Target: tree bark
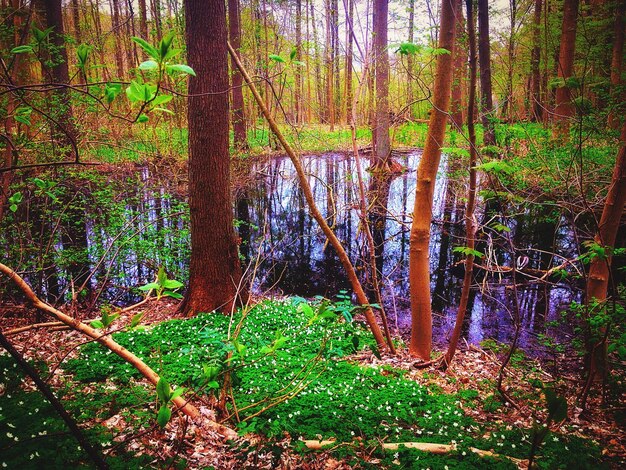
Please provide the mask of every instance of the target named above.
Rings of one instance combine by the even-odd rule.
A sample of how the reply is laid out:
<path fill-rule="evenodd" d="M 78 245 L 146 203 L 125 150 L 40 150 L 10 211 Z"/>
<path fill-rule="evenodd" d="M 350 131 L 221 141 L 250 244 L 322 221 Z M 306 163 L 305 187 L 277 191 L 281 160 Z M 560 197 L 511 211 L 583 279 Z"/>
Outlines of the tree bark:
<path fill-rule="evenodd" d="M 451 124 L 461 131 L 464 121 L 464 108 L 463 104 L 464 94 L 464 89 L 467 73 L 467 59 L 465 39 L 464 36 L 465 22 L 463 14 L 462 2 L 457 2 L 457 10 L 455 14 L 456 20 L 456 37 L 455 52 L 454 69 L 451 102 Z"/>
<path fill-rule="evenodd" d="M 467 125 L 469 137 L 470 154 L 469 169 L 469 183 L 468 198 L 465 215 L 466 233 L 466 245 L 470 250 L 474 250 L 477 225 L 475 216 L 477 179 L 476 174 L 477 150 L 475 128 L 473 120 L 476 97 L 477 66 L 476 53 L 476 43 L 475 24 L 473 6 L 473 0 L 466 0 L 468 41 L 469 45 L 469 65 L 470 69 L 469 90 L 467 114 Z M 442 366 L 446 368 L 450 365 L 455 353 L 461 334 L 464 320 L 468 305 L 473 271 L 474 255 L 470 253 L 465 260 L 465 270 L 461 295 L 454 328 Z"/>
<path fill-rule="evenodd" d="M 227 34 L 225 2 L 221 0 L 187 0 L 185 6 L 188 63 L 198 75 L 189 79 L 188 97 L 189 197 L 191 240 L 190 278 L 189 286 L 180 309 L 187 315 L 216 310 L 228 313 L 234 308 L 240 288 L 241 272 L 233 224 L 233 210 L 230 193 L 229 121 L 227 50 Z"/>
<path fill-rule="evenodd" d="M 495 134 L 493 120 L 492 78 L 491 73 L 490 44 L 489 22 L 488 0 L 478 0 L 478 23 L 479 29 L 478 48 L 478 52 L 480 68 L 480 78 L 481 104 L 480 109 L 484 131 L 484 144 L 488 146 L 495 145 Z"/>
<path fill-rule="evenodd" d="M 72 17 L 73 19 L 74 34 L 77 42 L 80 44 L 81 40 L 81 36 L 80 13 L 80 8 L 77 0 L 71 0 Z"/>
<path fill-rule="evenodd" d="M 373 167 L 378 170 L 387 171 L 386 167 L 391 150 L 389 132 L 389 106 L 388 102 L 389 84 L 389 60 L 387 48 L 388 44 L 388 0 L 374 0 L 373 48 L 374 58 L 376 104 L 375 125 L 374 129 L 375 137 L 373 141 L 374 145 L 373 158 Z"/>
<path fill-rule="evenodd" d="M 447 118 L 450 102 L 456 30 L 455 19 L 456 0 L 442 0 L 441 9 L 441 22 L 438 47 L 448 49 L 451 53 L 437 56 L 436 73 L 433 96 L 433 107 L 430 118 L 424 151 L 418 169 L 416 194 L 410 238 L 409 277 L 410 289 L 412 324 L 409 352 L 427 362 L 430 358 L 432 342 L 432 321 L 430 283 L 429 248 L 434 188 L 446 130 Z"/>
<path fill-rule="evenodd" d="M 574 61 L 577 21 L 579 0 L 564 0 L 563 13 L 563 18 L 558 61 L 558 78 L 564 80 L 556 90 L 556 103 L 554 117 L 554 126 L 553 137 L 561 141 L 569 141 L 570 121 L 575 114 L 575 109 L 572 102 L 571 89 L 567 82 L 572 78 Z"/>
<path fill-rule="evenodd" d="M 619 149 L 615 164 L 611 182 L 606 198 L 603 210 L 594 241 L 600 246 L 614 248 L 621 219 L 623 214 L 626 201 L 626 121 L 622 126 Z M 586 289 L 586 303 L 588 310 L 594 301 L 609 308 L 606 303 L 610 277 L 610 271 L 612 258 L 608 249 L 609 255 L 604 259 L 597 257 L 592 260 L 589 270 Z M 591 382 L 594 376 L 606 377 L 607 373 L 606 326 L 600 331 L 590 335 L 587 346 L 590 363 L 589 377 Z"/>
<path fill-rule="evenodd" d="M 297 124 L 303 121 L 302 116 L 302 77 L 300 65 L 297 65 L 294 70 L 295 90 L 295 109 L 294 122 Z M 296 32 L 295 57 L 296 61 L 301 62 L 302 58 L 302 0 L 296 0 L 296 24 L 295 26 Z M 236 51 L 237 49 L 231 40 L 231 42 Z"/>
<path fill-rule="evenodd" d="M 626 0 L 618 0 L 615 10 L 611 72 L 610 79 L 612 100 L 611 101 L 612 110 L 609 115 L 608 120 L 609 127 L 613 129 L 618 129 L 624 119 L 626 95 L 623 91 L 619 91 L 623 66 L 624 45 L 626 5 Z"/>
<path fill-rule="evenodd" d="M 232 103 L 231 118 L 234 136 L 234 142 L 235 148 L 242 150 L 248 148 L 246 126 L 244 108 L 243 85 L 243 80 L 241 74 L 231 61 L 231 80 L 232 84 L 231 95 Z M 228 0 L 229 28 L 229 40 L 235 50 L 240 54 L 241 35 L 240 18 L 239 0 Z"/>
<path fill-rule="evenodd" d="M 543 105 L 541 97 L 541 79 L 540 70 L 541 48 L 541 19 L 543 7 L 542 0 L 535 0 L 533 22 L 533 46 L 531 54 L 531 108 L 532 112 L 530 118 L 534 122 L 541 122 L 543 115 Z"/>
<path fill-rule="evenodd" d="M 139 0 L 138 4 L 139 4 L 140 28 L 140 33 L 142 38 L 149 41 L 149 34 L 147 20 L 147 9 L 146 0 Z"/>

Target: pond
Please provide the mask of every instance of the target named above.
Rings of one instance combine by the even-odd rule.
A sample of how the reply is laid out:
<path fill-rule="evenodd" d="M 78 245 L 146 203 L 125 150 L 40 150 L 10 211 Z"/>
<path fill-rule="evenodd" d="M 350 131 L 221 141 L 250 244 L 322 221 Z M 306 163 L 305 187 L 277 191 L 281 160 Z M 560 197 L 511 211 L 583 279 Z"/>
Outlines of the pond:
<path fill-rule="evenodd" d="M 84 300 L 95 305 L 105 302 L 121 305 L 138 299 L 137 287 L 151 281 L 158 267 L 164 265 L 172 277 L 185 281 L 189 251 L 188 211 L 180 184 L 154 170 L 144 167 L 126 172 L 122 177 L 96 172 L 64 176 L 47 194 L 28 180 L 24 190 L 32 192 L 18 211 L 5 219 L 1 242 L 39 294 L 53 302 L 67 300 L 73 289 L 84 283 L 87 287 Z M 479 211 L 477 217 L 489 227 L 483 232 L 478 247 L 487 256 L 476 262 L 491 269 L 477 269 L 462 337 L 470 344 L 489 338 L 508 343 L 513 335 L 513 293 L 510 274 L 504 271 L 515 262 L 523 269 L 518 277 L 518 299 L 523 328 L 520 345 L 540 352 L 538 338 L 546 333 L 563 341 L 568 333 L 562 326 L 551 326 L 573 300 L 580 300 L 580 290 L 568 282 L 551 279 L 549 283 L 533 282 L 548 269 L 576 256 L 577 248 L 572 228 L 555 211 L 539 206 L 530 209 L 511 206 L 506 210 L 515 216 L 492 218 Z M 236 192 L 236 224 L 241 240 L 241 256 L 256 293 L 332 297 L 350 288 L 340 263 L 313 219 L 309 215 L 290 160 L 281 156 L 254 165 L 250 174 Z M 464 224 L 464 203 L 467 189 L 455 158 L 442 159 L 435 191 L 430 250 L 431 282 L 434 316 L 434 341 L 444 346 L 454 325 L 463 276 L 462 258 L 453 248 L 465 245 Z M 408 171 L 389 179 L 385 216 L 375 224 L 374 238 L 380 241 L 377 251 L 385 308 L 392 328 L 406 334 L 411 325 L 408 277 L 409 234 L 420 151 L 410 151 L 394 156 Z M 346 248 L 362 279 L 366 279 L 368 252 L 360 220 L 354 157 L 338 153 L 303 158 L 318 206 Z M 515 256 L 509 255 L 510 242 L 515 246 Z M 364 172 L 366 188 L 371 174 Z"/>

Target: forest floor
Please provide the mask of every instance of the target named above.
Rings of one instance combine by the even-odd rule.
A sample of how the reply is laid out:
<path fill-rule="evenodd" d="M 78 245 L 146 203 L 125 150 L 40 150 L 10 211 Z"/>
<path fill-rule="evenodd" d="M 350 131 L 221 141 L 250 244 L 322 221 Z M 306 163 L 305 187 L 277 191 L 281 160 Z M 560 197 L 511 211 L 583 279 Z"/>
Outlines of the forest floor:
<path fill-rule="evenodd" d="M 505 346 L 490 342 L 462 347 L 448 372 L 419 368 L 403 347 L 396 356 L 377 356 L 367 332 L 349 328 L 342 319 L 331 327 L 307 332 L 311 340 L 302 352 L 296 345 L 245 359 L 260 369 L 251 375 L 241 370 L 241 388 L 248 391 L 237 396 L 239 411 L 227 424 L 237 427 L 241 438 L 230 442 L 201 424 L 204 418 L 215 419 L 216 400 L 207 390 L 191 399 L 204 415 L 196 423 L 176 414 L 163 430 L 155 424 L 154 391 L 103 352 L 83 345 L 86 341 L 74 332 L 38 328 L 9 337 L 22 353 L 36 364 L 92 439 L 100 443 L 111 467 L 124 468 L 151 466 L 162 468 L 298 468 L 315 469 L 376 468 L 526 468 L 535 424 L 547 419 L 541 386 L 551 386 L 568 401 L 567 420 L 550 426 L 551 430 L 537 452 L 541 468 L 622 468 L 626 460 L 626 434 L 616 418 L 624 397 L 609 409 L 593 394 L 586 413 L 576 407 L 580 362 L 563 357 L 541 363 L 520 353 L 514 356 L 503 383 L 516 406 L 504 405 L 494 387 Z M 0 355 L 0 460 L 11 468 L 26 468 L 44 458 L 48 468 L 56 468 L 54 462 L 85 461 L 72 438 L 49 409 L 40 421 L 30 416 L 47 407 L 29 382 L 10 378 L 10 358 Z M 140 353 L 154 352 L 156 339 L 158 354 L 151 357 L 153 367 L 176 383 L 183 383 L 185 367 L 197 365 L 191 356 L 204 354 L 192 345 L 174 358 L 181 345 L 198 340 L 198 345 L 217 344 L 209 331 L 222 331 L 216 324 L 230 321 L 225 316 L 205 315 L 202 320 L 178 319 L 174 302 L 161 301 L 146 308 L 141 331 L 120 333 L 115 336 L 136 335 L 130 344 Z M 272 345 L 282 324 L 287 344 L 298 338 L 290 326 L 301 313 L 290 300 L 263 301 L 251 312 L 262 311 L 264 316 L 248 315 L 241 339 L 251 351 L 258 344 Z M 308 371 L 310 380 L 281 394 L 292 383 L 287 378 L 298 373 L 299 362 L 292 357 L 312 353 L 322 342 L 331 353 Z M 381 450 L 381 443 L 410 441 L 458 445 L 458 451 L 441 455 L 401 449 L 393 453 Z M 0 311 L 4 331 L 41 321 L 32 310 L 22 306 L 6 306 Z M 298 439 L 336 439 L 326 450 L 307 451 Z M 246 420 L 244 414 L 264 409 L 255 405 L 271 397 L 281 397 L 257 419 Z M 506 457 L 498 459 L 478 457 L 469 450 L 474 446 Z M 366 377 L 374 395 L 363 396 L 349 384 L 361 385 Z M 324 377 L 335 366 L 335 375 L 352 380 L 338 383 Z M 116 324 L 128 324 L 133 311 L 120 318 Z M 264 321 L 265 315 L 272 315 L 271 329 Z M 191 378 L 184 384 L 198 388 Z M 269 370 L 262 365 L 270 358 Z M 347 410 L 354 405 L 354 417 Z"/>

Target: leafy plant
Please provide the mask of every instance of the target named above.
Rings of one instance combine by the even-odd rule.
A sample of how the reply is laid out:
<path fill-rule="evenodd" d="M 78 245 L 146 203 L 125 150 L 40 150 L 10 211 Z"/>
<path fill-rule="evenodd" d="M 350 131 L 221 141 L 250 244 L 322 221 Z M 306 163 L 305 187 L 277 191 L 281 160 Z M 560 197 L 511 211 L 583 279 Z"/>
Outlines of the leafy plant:
<path fill-rule="evenodd" d="M 173 279 L 168 279 L 164 266 L 161 266 L 158 271 L 156 281 L 139 287 L 140 290 L 146 292 L 153 290 L 156 292 L 157 300 L 160 300 L 162 297 L 167 296 L 177 299 L 182 299 L 182 295 L 176 291 L 184 286 L 181 282 Z"/>
<path fill-rule="evenodd" d="M 157 415 L 157 422 L 161 428 L 164 428 L 170 420 L 172 413 L 170 407 L 170 403 L 184 393 L 185 389 L 184 387 L 179 387 L 174 390 L 172 390 L 169 383 L 165 378 L 161 377 L 158 382 L 156 387 L 157 397 L 157 403 L 159 407 Z"/>

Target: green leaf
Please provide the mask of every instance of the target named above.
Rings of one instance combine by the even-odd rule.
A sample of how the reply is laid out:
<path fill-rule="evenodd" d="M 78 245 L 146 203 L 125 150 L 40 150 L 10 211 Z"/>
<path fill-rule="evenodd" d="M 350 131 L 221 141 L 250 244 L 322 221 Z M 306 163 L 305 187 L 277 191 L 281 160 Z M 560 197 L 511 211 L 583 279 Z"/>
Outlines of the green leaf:
<path fill-rule="evenodd" d="M 409 42 L 407 42 L 400 44 L 400 45 L 396 51 L 396 53 L 399 53 L 403 55 L 409 55 L 416 54 L 422 51 L 423 47 L 423 46 Z"/>
<path fill-rule="evenodd" d="M 145 315 L 145 312 L 141 312 L 136 314 L 132 317 L 130 324 L 130 327 L 133 328 L 137 326 L 141 321 Z"/>
<path fill-rule="evenodd" d="M 41 30 L 34 26 L 32 26 L 31 30 L 34 37 L 37 43 L 41 43 L 42 42 L 47 38 L 54 28 L 54 26 L 48 28 L 44 30 Z"/>
<path fill-rule="evenodd" d="M 494 161 L 487 162 L 477 166 L 476 169 L 482 170 L 488 173 L 498 173 L 513 174 L 514 170 L 509 164 L 503 161 L 499 160 L 492 160 Z"/>
<path fill-rule="evenodd" d="M 172 31 L 163 37 L 160 42 L 159 47 L 160 56 L 161 60 L 165 60 L 165 58 L 167 55 L 172 43 L 173 39 L 176 33 Z"/>
<path fill-rule="evenodd" d="M 139 290 L 144 291 L 148 291 L 152 289 L 158 289 L 161 287 L 158 283 L 154 282 L 153 283 L 149 283 L 143 286 L 139 287 Z"/>
<path fill-rule="evenodd" d="M 105 86 L 104 92 L 105 94 L 105 98 L 108 104 L 109 104 L 118 96 L 121 91 L 121 84 L 111 84 L 107 83 Z"/>
<path fill-rule="evenodd" d="M 138 116 L 137 121 L 139 123 L 143 123 L 148 122 L 149 119 L 147 115 L 146 114 L 142 114 Z"/>
<path fill-rule="evenodd" d="M 315 313 L 311 307 L 311 306 L 305 303 L 302 303 L 298 305 L 297 310 L 302 313 L 304 313 L 307 318 L 311 318 L 315 316 Z"/>
<path fill-rule="evenodd" d="M 166 108 L 158 107 L 154 107 L 156 108 L 152 108 L 152 111 L 156 111 L 163 112 L 169 114 L 174 115 L 176 114 L 172 111 Z"/>
<path fill-rule="evenodd" d="M 152 58 L 156 60 L 160 60 L 159 52 L 156 48 L 143 39 L 138 37 L 132 37 L 132 40 L 136 43 Z"/>
<path fill-rule="evenodd" d="M 173 95 L 160 94 L 154 98 L 151 103 L 154 107 L 155 106 L 161 105 L 167 103 L 173 99 Z"/>
<path fill-rule="evenodd" d="M 146 71 L 150 71 L 157 70 L 159 66 L 157 62 L 153 60 L 149 60 L 141 63 L 138 68 L 141 70 Z"/>
<path fill-rule="evenodd" d="M 167 61 L 175 57 L 184 51 L 182 50 L 184 49 L 176 48 L 170 48 L 165 56 L 164 58 L 163 56 L 163 61 Z"/>
<path fill-rule="evenodd" d="M 161 404 L 166 404 L 170 401 L 171 395 L 171 391 L 170 386 L 168 382 L 165 378 L 161 377 L 158 382 L 156 387 L 157 397 Z"/>
<path fill-rule="evenodd" d="M 292 60 L 292 64 L 301 67 L 306 67 L 306 63 L 305 63 L 301 61 L 294 60 L 293 62 Z"/>
<path fill-rule="evenodd" d="M 183 295 L 179 293 L 170 291 L 164 291 L 162 295 L 164 296 L 168 296 L 175 299 L 179 299 L 179 300 L 183 298 Z"/>
<path fill-rule="evenodd" d="M 173 400 L 179 397 L 184 393 L 185 389 L 184 387 L 177 387 L 173 392 L 171 396 L 171 400 Z"/>
<path fill-rule="evenodd" d="M 195 78 L 196 74 L 195 72 L 190 66 L 183 64 L 174 64 L 172 65 L 168 65 L 166 68 L 167 73 L 172 74 L 174 73 L 172 72 L 177 72 L 185 74 L 194 76 Z"/>
<path fill-rule="evenodd" d="M 170 420 L 171 418 L 171 412 L 170 408 L 166 405 L 162 405 L 158 411 L 157 420 L 158 425 L 162 428 L 164 428 Z"/>
<path fill-rule="evenodd" d="M 290 53 L 290 59 L 292 62 L 295 58 L 297 54 L 297 48 L 295 47 L 293 47 Z"/>
<path fill-rule="evenodd" d="M 22 45 L 20 46 L 15 47 L 10 51 L 12 54 L 29 53 L 33 52 L 33 47 L 29 45 Z"/>
<path fill-rule="evenodd" d="M 80 44 L 77 48 L 76 52 L 78 60 L 78 65 L 79 69 L 84 70 L 88 57 L 91 47 L 85 44 Z"/>
<path fill-rule="evenodd" d="M 284 60 L 281 56 L 274 54 L 269 54 L 269 59 L 270 59 L 277 62 L 284 63 L 285 63 L 285 58 Z"/>
<path fill-rule="evenodd" d="M 9 209 L 10 211 L 15 213 L 17 211 L 18 207 L 16 204 L 11 204 L 9 207 Z"/>
<path fill-rule="evenodd" d="M 183 287 L 184 284 L 176 280 L 170 279 L 166 279 L 162 284 L 164 288 L 169 289 L 177 289 Z"/>
<path fill-rule="evenodd" d="M 104 327 L 104 325 L 102 321 L 98 320 L 95 320 L 90 323 L 90 326 L 95 329 L 103 329 Z"/>
<path fill-rule="evenodd" d="M 473 256 L 477 258 L 481 258 L 485 257 L 483 253 L 477 250 L 464 246 L 458 246 L 460 247 L 455 247 L 453 250 L 454 253 L 460 253 L 465 255 L 466 256 Z"/>

